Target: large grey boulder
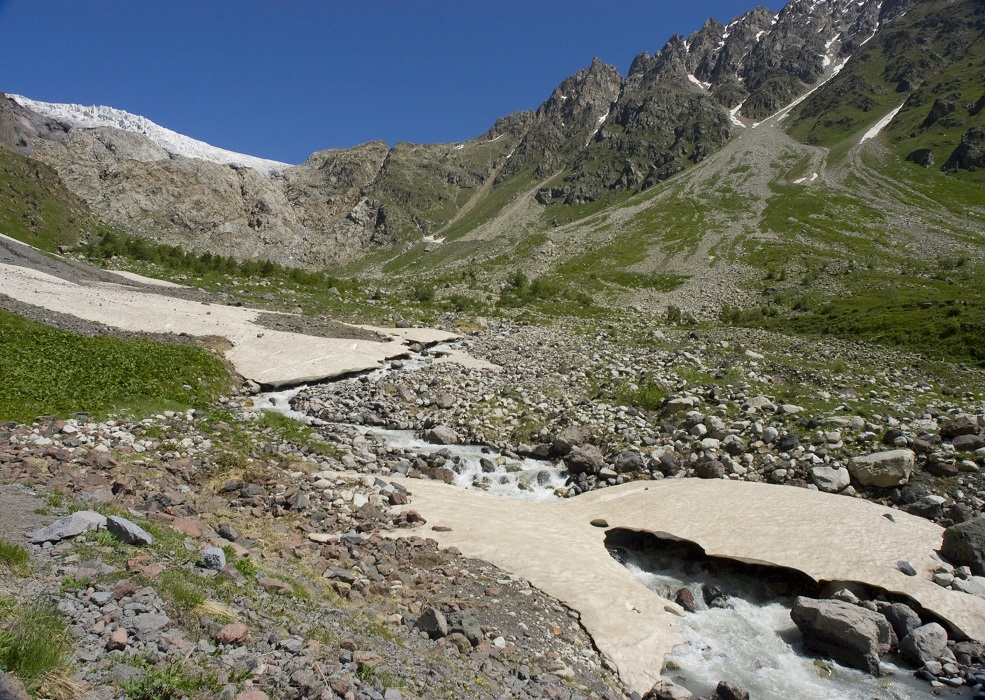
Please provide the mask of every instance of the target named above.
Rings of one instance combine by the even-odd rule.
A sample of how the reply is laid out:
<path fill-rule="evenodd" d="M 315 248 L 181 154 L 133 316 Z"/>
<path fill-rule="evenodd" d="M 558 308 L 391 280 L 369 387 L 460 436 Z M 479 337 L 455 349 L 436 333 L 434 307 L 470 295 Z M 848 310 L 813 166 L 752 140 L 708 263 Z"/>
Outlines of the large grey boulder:
<path fill-rule="evenodd" d="M 940 659 L 947 647 L 947 634 L 945 629 L 937 623 L 930 623 L 917 628 L 900 640 L 899 647 L 900 654 L 906 659 L 918 666 L 922 666 L 926 663 Z"/>
<path fill-rule="evenodd" d="M 851 458 L 848 469 L 862 486 L 872 486 L 886 488 L 898 486 L 907 483 L 914 470 L 915 458 L 914 451 L 907 449 L 900 449 Z"/>
<path fill-rule="evenodd" d="M 33 544 L 40 544 L 46 542 L 56 542 L 79 535 L 85 532 L 94 531 L 106 527 L 107 518 L 98 512 L 86 510 L 76 512 L 64 518 L 58 520 L 28 535 L 29 541 Z"/>
<path fill-rule="evenodd" d="M 978 517 L 969 521 L 951 526 L 944 531 L 941 553 L 952 563 L 958 566 L 968 566 L 976 576 L 985 576 L 985 517 Z"/>
<path fill-rule="evenodd" d="M 592 474 L 596 473 L 604 466 L 605 462 L 604 457 L 599 448 L 593 445 L 588 444 L 576 447 L 564 458 L 565 463 L 569 471 L 573 474 L 589 473 Z"/>
<path fill-rule="evenodd" d="M 820 466 L 811 468 L 811 476 L 813 483 L 817 486 L 820 491 L 828 493 L 838 493 L 850 484 L 850 473 L 845 467 L 835 468 L 825 466 Z"/>
<path fill-rule="evenodd" d="M 427 432 L 425 437 L 426 441 L 433 444 L 450 445 L 454 445 L 459 443 L 460 439 L 458 435 L 454 430 L 447 426 L 441 425 L 437 425 Z"/>
<path fill-rule="evenodd" d="M 878 675 L 880 657 L 890 649 L 892 633 L 891 626 L 884 616 L 876 612 L 838 600 L 817 600 L 798 596 L 791 612 L 791 618 L 803 635 L 806 647 L 850 666 Z"/>
<path fill-rule="evenodd" d="M 921 626 L 921 620 L 915 611 L 907 605 L 900 603 L 894 603 L 881 609 L 881 613 L 885 616 L 893 628 L 897 635 L 898 639 L 902 639 L 916 629 Z"/>
<path fill-rule="evenodd" d="M 124 518 L 116 516 L 112 516 L 106 519 L 106 529 L 119 540 L 127 544 L 136 545 L 148 545 L 153 543 L 154 539 L 152 535 L 136 524 Z"/>

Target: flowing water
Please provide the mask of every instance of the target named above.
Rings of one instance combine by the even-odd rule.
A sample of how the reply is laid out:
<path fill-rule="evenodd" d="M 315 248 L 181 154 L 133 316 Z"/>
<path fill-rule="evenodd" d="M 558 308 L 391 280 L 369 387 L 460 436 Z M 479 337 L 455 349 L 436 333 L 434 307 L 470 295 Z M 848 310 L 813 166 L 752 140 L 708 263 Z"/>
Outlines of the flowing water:
<path fill-rule="evenodd" d="M 688 641 L 666 657 L 668 669 L 666 675 L 696 694 L 708 696 L 722 679 L 748 690 L 753 699 L 803 698 L 813 700 L 929 700 L 933 698 L 971 698 L 969 690 L 943 689 L 937 695 L 929 683 L 912 677 L 912 670 L 894 665 L 891 657 L 884 657 L 883 666 L 893 674 L 877 678 L 828 660 L 817 660 L 805 654 L 799 632 L 789 616 L 794 599 L 777 596 L 764 582 L 747 575 L 716 572 L 714 568 L 698 562 L 683 561 L 655 551 L 635 551 L 614 547 L 609 550 L 642 584 L 670 600 L 680 588 L 690 588 L 699 609 L 676 621 Z M 701 589 L 702 583 L 717 585 L 728 594 L 729 608 L 707 607 Z"/>
<path fill-rule="evenodd" d="M 609 550 L 644 585 L 670 600 L 681 587 L 690 588 L 700 609 L 677 620 L 687 641 L 666 658 L 668 676 L 698 695 L 711 695 L 719 681 L 726 680 L 748 690 L 757 700 L 929 700 L 936 698 L 970 699 L 973 693 L 966 689 L 933 689 L 929 683 L 912 678 L 912 672 L 885 659 L 892 674 L 878 678 L 827 660 L 816 660 L 804 653 L 800 636 L 789 615 L 793 599 L 778 597 L 762 582 L 747 576 L 721 573 L 656 552 L 640 552 L 614 547 Z M 454 474 L 454 484 L 463 488 L 479 489 L 508 498 L 539 501 L 553 499 L 565 491 L 566 471 L 548 462 L 530 459 L 510 461 L 483 446 L 429 444 L 411 431 L 349 426 L 369 439 L 385 443 L 394 455 L 441 454 Z M 290 401 L 305 386 L 260 394 L 254 400 L 254 408 L 276 411 L 311 425 L 323 425 L 324 421 L 291 409 Z M 373 382 L 395 372 L 412 372 L 426 366 L 439 348 L 432 348 L 430 352 L 404 360 L 401 369 L 385 368 L 368 373 Z M 701 591 L 702 583 L 718 585 L 729 594 L 729 608 L 705 607 Z"/>

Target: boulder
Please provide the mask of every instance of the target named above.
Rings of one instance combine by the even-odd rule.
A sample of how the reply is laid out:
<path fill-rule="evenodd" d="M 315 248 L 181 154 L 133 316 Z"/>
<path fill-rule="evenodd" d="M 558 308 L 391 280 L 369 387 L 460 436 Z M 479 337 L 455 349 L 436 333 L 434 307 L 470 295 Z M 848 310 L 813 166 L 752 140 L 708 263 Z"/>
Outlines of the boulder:
<path fill-rule="evenodd" d="M 881 611 L 896 633 L 898 639 L 903 639 L 914 630 L 921 626 L 921 620 L 915 611 L 907 605 L 900 603 L 894 603 L 885 607 Z"/>
<path fill-rule="evenodd" d="M 567 455 L 575 448 L 585 443 L 590 435 L 588 428 L 581 426 L 569 426 L 563 430 L 553 438 L 552 447 L 556 455 L 563 457 Z"/>
<path fill-rule="evenodd" d="M 930 623 L 917 628 L 901 639 L 899 645 L 900 654 L 907 660 L 918 666 L 922 666 L 926 663 L 940 659 L 947 646 L 947 634 L 945 629 L 937 623 Z"/>
<path fill-rule="evenodd" d="M 110 516 L 106 521 L 106 529 L 119 540 L 127 544 L 136 545 L 147 545 L 152 544 L 154 540 L 153 536 L 136 524 L 124 518 L 116 516 Z"/>
<path fill-rule="evenodd" d="M 248 639 L 250 630 L 245 624 L 239 623 L 233 623 L 226 625 L 219 629 L 215 636 L 216 642 L 220 644 L 239 644 L 243 643 Z"/>
<path fill-rule="evenodd" d="M 968 566 L 975 575 L 985 576 L 985 517 L 978 517 L 969 521 L 951 526 L 944 531 L 941 553 L 952 563 L 958 566 Z"/>
<path fill-rule="evenodd" d="M 444 425 L 436 425 L 426 433 L 425 437 L 426 441 L 433 444 L 452 445 L 459 444 L 460 439 L 457 433 L 449 427 Z"/>
<path fill-rule="evenodd" d="M 726 681 L 722 681 L 718 685 L 715 692 L 712 697 L 713 700 L 750 700 L 750 693 L 742 688 Z"/>
<path fill-rule="evenodd" d="M 632 472 L 641 470 L 643 466 L 642 458 L 639 452 L 632 450 L 627 450 L 617 455 L 614 461 L 615 470 L 620 473 Z"/>
<path fill-rule="evenodd" d="M 915 461 L 915 453 L 908 449 L 901 449 L 855 457 L 851 459 L 848 469 L 861 485 L 888 488 L 906 484 L 913 472 Z"/>
<path fill-rule="evenodd" d="M 695 465 L 695 474 L 702 479 L 720 479 L 724 477 L 726 473 L 726 468 L 719 460 L 706 460 Z"/>
<path fill-rule="evenodd" d="M 847 487 L 850 483 L 850 473 L 845 467 L 835 468 L 824 466 L 813 467 L 810 471 L 812 481 L 817 486 L 820 491 L 828 493 L 836 493 Z"/>
<path fill-rule="evenodd" d="M 975 434 L 968 434 L 964 435 L 960 435 L 952 439 L 951 443 L 955 450 L 970 452 L 980 449 L 985 446 L 985 437 Z"/>
<path fill-rule="evenodd" d="M 449 624 L 445 616 L 441 611 L 431 607 L 427 607 L 422 612 L 415 625 L 417 629 L 424 632 L 432 639 L 436 639 L 447 636 L 450 631 Z"/>
<path fill-rule="evenodd" d="M 880 613 L 837 600 L 817 600 L 798 596 L 791 612 L 791 618 L 803 635 L 806 647 L 810 650 L 824 654 L 847 665 L 878 675 L 880 657 L 890 649 L 892 634 L 890 623 Z"/>
<path fill-rule="evenodd" d="M 691 692 L 667 679 L 662 678 L 643 696 L 642 700 L 692 700 L 694 696 Z"/>
<path fill-rule="evenodd" d="M 978 433 L 979 427 L 977 420 L 967 416 L 960 416 L 942 423 L 940 430 L 941 437 L 952 439 L 959 436 L 968 435 L 974 435 Z"/>
<path fill-rule="evenodd" d="M 76 512 L 64 518 L 58 520 L 28 535 L 29 541 L 33 544 L 41 544 L 45 542 L 57 542 L 90 531 L 94 531 L 106 527 L 106 517 L 94 511 L 85 510 Z"/>
<path fill-rule="evenodd" d="M 598 472 L 604 465 L 604 457 L 598 447 L 589 444 L 576 447 L 564 458 L 565 463 L 569 471 L 573 474 L 579 474 L 586 473 L 593 474 Z"/>
<path fill-rule="evenodd" d="M 221 548 L 214 546 L 207 546 L 202 553 L 202 558 L 204 566 L 208 569 L 219 571 L 223 569 L 226 565 L 226 560 L 225 553 Z"/>

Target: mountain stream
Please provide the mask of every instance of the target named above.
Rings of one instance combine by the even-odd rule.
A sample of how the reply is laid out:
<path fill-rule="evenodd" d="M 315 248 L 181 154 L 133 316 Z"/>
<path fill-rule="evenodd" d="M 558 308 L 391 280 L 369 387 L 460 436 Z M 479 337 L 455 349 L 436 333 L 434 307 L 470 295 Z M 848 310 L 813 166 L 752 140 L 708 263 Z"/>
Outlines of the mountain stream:
<path fill-rule="evenodd" d="M 798 630 L 789 617 L 793 598 L 778 597 L 764 582 L 748 575 L 718 571 L 712 564 L 684 560 L 653 550 L 638 551 L 610 545 L 609 553 L 626 567 L 634 578 L 655 592 L 671 600 L 681 587 L 692 590 L 697 609 L 677 621 L 687 640 L 665 659 L 665 675 L 699 695 L 710 695 L 720 680 L 726 680 L 748 690 L 753 698 L 810 698 L 814 700 L 930 700 L 934 698 L 972 698 L 968 689 L 933 688 L 929 683 L 913 678 L 911 670 L 895 666 L 888 657 L 883 665 L 892 673 L 878 678 L 825 659 L 805 655 Z M 471 445 L 434 445 L 423 440 L 413 431 L 346 425 L 369 439 L 385 443 L 392 452 L 410 455 L 440 453 L 455 475 L 453 483 L 458 487 L 480 489 L 501 497 L 540 501 L 552 500 L 565 491 L 566 470 L 549 462 L 530 459 L 506 460 L 487 447 Z M 291 408 L 291 399 L 306 387 L 300 386 L 260 394 L 253 399 L 255 409 L 276 411 L 317 428 L 326 422 Z M 385 368 L 369 372 L 371 381 L 395 372 L 410 373 L 427 366 L 442 346 L 403 360 L 401 369 Z M 708 607 L 703 601 L 702 586 L 717 585 L 727 593 L 728 607 Z M 350 376 L 336 381 L 358 381 Z"/>

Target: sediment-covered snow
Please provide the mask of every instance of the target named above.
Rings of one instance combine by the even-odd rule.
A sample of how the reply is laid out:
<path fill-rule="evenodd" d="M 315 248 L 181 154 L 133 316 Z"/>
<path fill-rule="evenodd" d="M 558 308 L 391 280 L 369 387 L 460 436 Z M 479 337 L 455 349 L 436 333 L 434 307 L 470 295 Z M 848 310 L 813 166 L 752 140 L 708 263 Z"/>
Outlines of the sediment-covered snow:
<path fill-rule="evenodd" d="M 43 116 L 51 118 L 77 129 L 108 127 L 144 135 L 170 154 L 188 157 L 223 164 L 235 165 L 252 168 L 268 176 L 282 172 L 289 164 L 242 154 L 213 146 L 163 127 L 141 116 L 106 106 L 91 106 L 41 102 L 19 95 L 7 95 L 23 107 Z"/>

